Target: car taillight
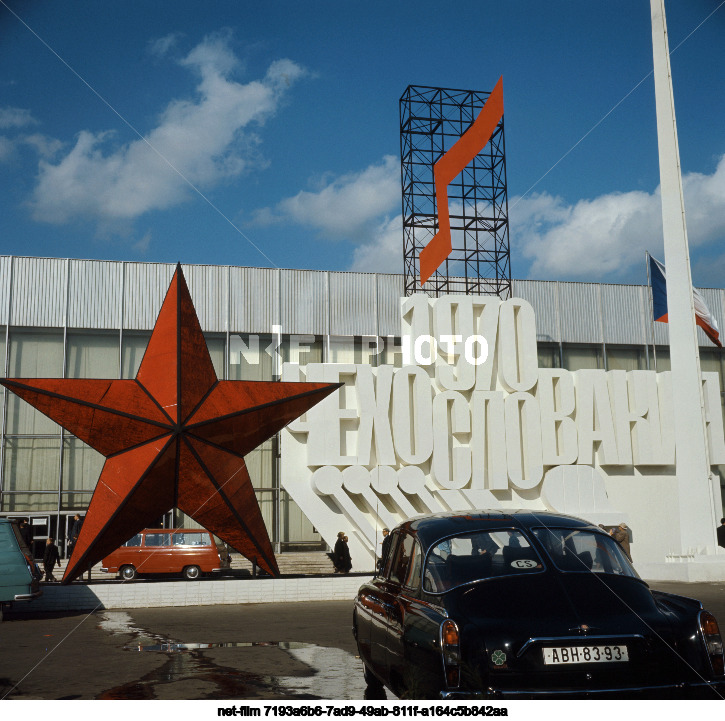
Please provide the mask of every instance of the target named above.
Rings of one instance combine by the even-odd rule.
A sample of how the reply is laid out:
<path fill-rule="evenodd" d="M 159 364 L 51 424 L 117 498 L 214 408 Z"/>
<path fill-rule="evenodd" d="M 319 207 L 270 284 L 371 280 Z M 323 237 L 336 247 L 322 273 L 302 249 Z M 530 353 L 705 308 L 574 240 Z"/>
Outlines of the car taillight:
<path fill-rule="evenodd" d="M 460 685 L 460 640 L 458 627 L 454 621 L 447 619 L 441 624 L 440 631 L 440 639 L 446 685 L 447 689 L 456 688 Z"/>
<path fill-rule="evenodd" d="M 718 624 L 714 616 L 710 613 L 706 611 L 701 611 L 699 616 L 701 633 L 703 638 L 712 670 L 715 675 L 725 675 L 725 659 L 723 653 L 723 643 Z"/>

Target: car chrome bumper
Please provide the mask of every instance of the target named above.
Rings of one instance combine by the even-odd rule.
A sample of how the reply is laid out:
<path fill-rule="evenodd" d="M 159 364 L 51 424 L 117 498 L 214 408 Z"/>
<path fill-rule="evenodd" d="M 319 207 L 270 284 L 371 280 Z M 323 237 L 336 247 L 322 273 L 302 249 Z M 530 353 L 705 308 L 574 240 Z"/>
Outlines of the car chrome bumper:
<path fill-rule="evenodd" d="M 43 595 L 43 591 L 39 589 L 36 591 L 29 594 L 18 594 L 14 596 L 14 601 L 29 601 L 37 598 Z"/>
<path fill-rule="evenodd" d="M 613 688 L 589 689 L 526 689 L 518 690 L 489 688 L 485 691 L 472 691 L 460 690 L 442 691 L 439 697 L 443 700 L 487 699 L 492 700 L 517 699 L 573 699 L 596 698 L 613 700 L 635 698 L 658 699 L 698 699 L 705 700 L 725 697 L 725 679 L 721 681 Z"/>

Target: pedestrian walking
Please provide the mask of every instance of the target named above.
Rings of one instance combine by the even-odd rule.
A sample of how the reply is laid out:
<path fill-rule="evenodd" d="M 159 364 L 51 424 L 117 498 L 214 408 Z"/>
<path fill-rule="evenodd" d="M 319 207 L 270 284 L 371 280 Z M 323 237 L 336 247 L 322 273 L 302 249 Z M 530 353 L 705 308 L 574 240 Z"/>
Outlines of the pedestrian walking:
<path fill-rule="evenodd" d="M 46 542 L 43 558 L 43 564 L 45 575 L 44 581 L 46 582 L 57 581 L 53 573 L 56 566 L 60 566 L 60 556 L 58 548 L 54 543 L 54 539 L 49 537 Z"/>
<path fill-rule="evenodd" d="M 725 548 L 725 518 L 721 518 L 721 525 L 717 529 L 717 537 L 718 545 Z"/>
<path fill-rule="evenodd" d="M 347 573 L 351 567 L 351 560 L 349 550 L 344 532 L 340 531 L 337 535 L 337 539 L 333 551 L 333 561 L 335 568 L 335 573 Z"/>
<path fill-rule="evenodd" d="M 343 573 L 347 573 L 351 570 L 352 566 L 351 556 L 348 545 L 348 539 L 347 535 L 343 535 L 343 555 L 344 553 Z"/>
<path fill-rule="evenodd" d="M 71 555 L 76 542 L 80 534 L 83 522 L 83 520 L 78 513 L 74 514 L 74 519 L 72 525 L 71 524 L 70 536 L 68 544 L 68 552 L 69 556 Z"/>

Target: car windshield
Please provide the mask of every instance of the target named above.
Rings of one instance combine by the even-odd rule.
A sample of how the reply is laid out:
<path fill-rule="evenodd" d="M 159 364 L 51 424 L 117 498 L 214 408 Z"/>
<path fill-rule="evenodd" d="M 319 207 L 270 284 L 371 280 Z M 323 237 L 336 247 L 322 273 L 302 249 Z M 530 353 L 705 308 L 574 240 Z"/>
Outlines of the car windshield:
<path fill-rule="evenodd" d="M 522 533 L 512 530 L 473 533 L 444 539 L 430 549 L 426 562 L 423 587 L 428 593 L 441 593 L 460 585 L 494 577 L 535 572 L 543 569 L 543 564 L 539 556 Z"/>
<path fill-rule="evenodd" d="M 532 529 L 535 535 L 547 551 L 555 566 L 561 571 L 585 573 L 592 572 L 638 577 L 638 575 L 630 563 L 621 547 L 614 539 L 603 533 L 592 531 L 567 528 L 542 528 Z"/>

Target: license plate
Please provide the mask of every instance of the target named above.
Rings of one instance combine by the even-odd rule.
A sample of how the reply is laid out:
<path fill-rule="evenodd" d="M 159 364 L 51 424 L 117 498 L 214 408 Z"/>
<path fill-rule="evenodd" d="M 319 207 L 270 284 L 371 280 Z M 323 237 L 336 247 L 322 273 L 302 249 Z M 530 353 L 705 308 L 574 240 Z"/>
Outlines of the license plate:
<path fill-rule="evenodd" d="M 629 661 L 628 653 L 626 645 L 597 645 L 595 646 L 557 647 L 548 647 L 543 649 L 544 665 L 609 662 L 625 662 Z"/>

